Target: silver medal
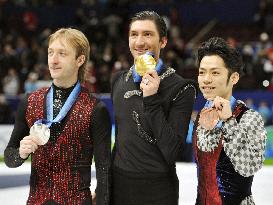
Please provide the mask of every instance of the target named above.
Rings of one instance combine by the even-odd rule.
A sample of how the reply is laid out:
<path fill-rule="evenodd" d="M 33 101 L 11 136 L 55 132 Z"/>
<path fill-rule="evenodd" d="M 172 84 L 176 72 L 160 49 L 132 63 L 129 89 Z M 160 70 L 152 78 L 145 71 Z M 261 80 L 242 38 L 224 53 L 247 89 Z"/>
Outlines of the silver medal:
<path fill-rule="evenodd" d="M 30 129 L 30 135 L 36 137 L 38 142 L 38 145 L 43 145 L 47 143 L 49 139 L 50 135 L 50 130 L 46 125 L 41 123 L 36 123 L 38 124 L 34 124 Z"/>

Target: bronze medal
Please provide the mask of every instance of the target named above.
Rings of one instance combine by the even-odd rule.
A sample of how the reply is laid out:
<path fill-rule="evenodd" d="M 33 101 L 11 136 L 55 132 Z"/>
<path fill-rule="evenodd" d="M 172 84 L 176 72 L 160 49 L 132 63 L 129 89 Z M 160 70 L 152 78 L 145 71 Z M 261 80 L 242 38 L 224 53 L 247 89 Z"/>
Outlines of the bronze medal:
<path fill-rule="evenodd" d="M 214 108 L 206 108 L 202 110 L 200 114 L 199 121 L 200 126 L 206 129 L 207 130 L 212 130 L 217 124 L 219 120 L 219 116 L 217 112 Z"/>

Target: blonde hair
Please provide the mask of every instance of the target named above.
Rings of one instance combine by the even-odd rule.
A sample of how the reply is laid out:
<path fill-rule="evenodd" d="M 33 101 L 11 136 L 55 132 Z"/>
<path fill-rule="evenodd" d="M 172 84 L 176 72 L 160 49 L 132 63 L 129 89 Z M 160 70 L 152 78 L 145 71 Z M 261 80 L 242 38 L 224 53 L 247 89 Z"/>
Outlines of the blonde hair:
<path fill-rule="evenodd" d="M 76 29 L 70 28 L 61 28 L 49 36 L 48 41 L 49 46 L 51 43 L 57 39 L 61 39 L 59 38 L 66 40 L 76 51 L 76 60 L 79 56 L 83 55 L 85 56 L 85 60 L 83 64 L 79 67 L 78 75 L 78 79 L 81 83 L 84 82 L 86 66 L 88 61 L 89 61 L 90 49 L 89 41 L 88 40 L 84 34 L 80 31 Z"/>

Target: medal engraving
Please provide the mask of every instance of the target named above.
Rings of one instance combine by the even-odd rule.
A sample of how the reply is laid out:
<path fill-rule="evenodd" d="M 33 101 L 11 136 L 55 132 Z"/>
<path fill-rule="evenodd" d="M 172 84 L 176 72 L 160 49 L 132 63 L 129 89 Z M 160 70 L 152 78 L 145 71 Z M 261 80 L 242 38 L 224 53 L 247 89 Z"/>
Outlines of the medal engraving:
<path fill-rule="evenodd" d="M 156 65 L 156 62 L 152 55 L 146 54 L 139 56 L 136 60 L 135 67 L 135 71 L 141 76 L 142 76 L 149 70 L 155 69 Z"/>
<path fill-rule="evenodd" d="M 37 139 L 38 145 L 43 145 L 47 143 L 49 139 L 50 135 L 50 130 L 46 125 L 41 123 L 36 123 L 38 124 L 34 124 L 30 129 L 30 135 L 35 136 Z"/>

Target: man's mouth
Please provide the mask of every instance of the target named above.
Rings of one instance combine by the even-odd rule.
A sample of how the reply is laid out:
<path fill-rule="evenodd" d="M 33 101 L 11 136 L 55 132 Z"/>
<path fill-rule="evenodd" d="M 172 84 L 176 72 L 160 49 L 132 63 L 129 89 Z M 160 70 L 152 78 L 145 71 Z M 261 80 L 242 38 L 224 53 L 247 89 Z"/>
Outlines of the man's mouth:
<path fill-rule="evenodd" d="M 149 51 L 148 49 L 137 49 L 139 50 L 135 50 L 138 55 L 142 55 Z"/>
<path fill-rule="evenodd" d="M 49 68 L 51 69 L 49 70 L 56 70 L 61 69 L 61 67 L 57 67 L 53 66 Z"/>
<path fill-rule="evenodd" d="M 215 89 L 215 87 L 209 86 L 202 86 L 202 88 L 201 86 L 202 90 L 207 91 L 211 91 Z"/>

